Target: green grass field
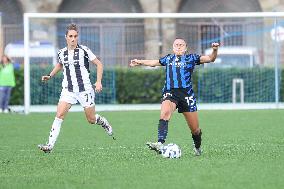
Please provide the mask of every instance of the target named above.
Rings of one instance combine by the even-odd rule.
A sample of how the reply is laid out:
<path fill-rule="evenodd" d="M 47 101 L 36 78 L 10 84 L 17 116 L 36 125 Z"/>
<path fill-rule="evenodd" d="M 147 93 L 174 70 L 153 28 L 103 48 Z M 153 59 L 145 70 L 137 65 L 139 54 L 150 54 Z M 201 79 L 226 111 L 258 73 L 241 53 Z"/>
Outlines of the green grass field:
<path fill-rule="evenodd" d="M 103 129 L 97 126 L 88 124 L 83 113 L 69 113 L 65 120 L 57 143 L 53 153 L 45 154 L 37 149 L 37 144 L 44 143 L 47 139 L 54 114 L 31 114 L 27 116 L 14 114 L 0 114 L 0 189 L 19 188 L 35 189 L 42 188 L 50 189 L 75 188 L 85 189 L 90 188 L 122 188 L 148 189 L 157 188 L 161 189 L 168 188 L 182 188 L 231 189 L 235 188 L 258 189 L 279 189 L 284 187 L 284 110 L 252 110 L 248 111 L 199 111 L 200 124 L 203 131 L 203 155 L 199 157 L 193 156 L 191 135 L 181 114 L 174 114 L 169 127 L 168 143 L 173 142 L 178 144 L 181 148 L 183 153 L 181 159 L 165 159 L 146 148 L 145 142 L 156 140 L 159 111 L 115 112 L 100 112 L 112 123 L 117 140 L 113 140 L 105 134 Z"/>

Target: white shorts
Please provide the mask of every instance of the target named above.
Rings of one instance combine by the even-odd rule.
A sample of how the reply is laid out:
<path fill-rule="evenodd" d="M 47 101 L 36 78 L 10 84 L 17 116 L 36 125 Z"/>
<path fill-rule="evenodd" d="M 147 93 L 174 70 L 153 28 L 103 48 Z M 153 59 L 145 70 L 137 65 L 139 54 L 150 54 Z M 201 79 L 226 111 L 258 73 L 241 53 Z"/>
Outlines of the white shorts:
<path fill-rule="evenodd" d="M 88 90 L 83 92 L 70 92 L 66 89 L 62 89 L 59 101 L 63 101 L 73 105 L 73 104 L 77 104 L 79 102 L 83 108 L 86 108 L 91 107 L 95 105 L 95 94 L 93 89 Z"/>

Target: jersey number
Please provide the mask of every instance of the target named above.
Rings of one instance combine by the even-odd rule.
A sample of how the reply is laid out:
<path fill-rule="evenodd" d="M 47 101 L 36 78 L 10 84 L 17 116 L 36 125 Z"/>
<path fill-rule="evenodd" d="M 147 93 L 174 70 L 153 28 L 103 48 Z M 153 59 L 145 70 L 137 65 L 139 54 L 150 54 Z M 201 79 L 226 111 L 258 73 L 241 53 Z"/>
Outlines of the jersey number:
<path fill-rule="evenodd" d="M 185 97 L 185 98 L 187 102 L 188 106 L 190 106 L 194 105 L 194 101 L 193 96 L 188 96 L 190 97 Z"/>
<path fill-rule="evenodd" d="M 93 98 L 91 93 L 87 93 L 89 94 L 85 94 L 86 98 L 86 102 L 89 102 L 89 96 L 90 94 L 90 99 L 92 99 Z"/>

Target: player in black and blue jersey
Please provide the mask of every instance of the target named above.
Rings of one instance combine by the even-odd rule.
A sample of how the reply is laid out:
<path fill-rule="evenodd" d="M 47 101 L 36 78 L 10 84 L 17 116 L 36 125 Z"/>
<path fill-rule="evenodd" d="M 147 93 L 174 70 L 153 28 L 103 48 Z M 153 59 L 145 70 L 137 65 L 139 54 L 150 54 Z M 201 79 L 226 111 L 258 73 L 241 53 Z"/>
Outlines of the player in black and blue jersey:
<path fill-rule="evenodd" d="M 194 149 L 195 155 L 201 155 L 201 137 L 202 133 L 199 125 L 196 102 L 196 98 L 192 86 L 191 78 L 195 66 L 200 64 L 214 62 L 217 56 L 218 46 L 219 48 L 219 43 L 212 43 L 212 54 L 208 55 L 187 54 L 187 45 L 184 39 L 180 38 L 176 38 L 173 43 L 173 54 L 169 54 L 163 57 L 158 60 L 136 60 L 138 59 L 131 60 L 130 67 L 142 65 L 145 66 L 165 66 L 166 75 L 165 84 L 163 89 L 163 93 L 162 97 L 160 118 L 158 126 L 158 141 L 153 143 L 149 142 L 146 144 L 150 147 L 148 148 L 158 151 L 162 148 L 167 136 L 168 130 L 168 123 L 173 113 L 177 108 L 179 113 L 183 113 L 184 116 L 191 131 L 194 144 Z"/>

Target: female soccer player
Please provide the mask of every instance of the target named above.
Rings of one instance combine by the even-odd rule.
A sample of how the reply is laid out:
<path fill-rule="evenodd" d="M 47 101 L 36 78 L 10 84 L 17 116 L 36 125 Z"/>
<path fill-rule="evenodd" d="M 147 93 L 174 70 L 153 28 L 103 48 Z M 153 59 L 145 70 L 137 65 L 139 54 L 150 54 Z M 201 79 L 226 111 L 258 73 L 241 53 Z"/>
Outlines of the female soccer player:
<path fill-rule="evenodd" d="M 63 69 L 63 73 L 64 77 L 62 83 L 62 89 L 61 94 L 57 108 L 56 116 L 52 125 L 49 137 L 48 143 L 43 145 L 38 145 L 39 149 L 45 152 L 50 152 L 54 146 L 60 131 L 61 125 L 65 117 L 72 105 L 79 102 L 84 109 L 85 113 L 87 119 L 90 124 L 97 124 L 102 126 L 108 135 L 113 136 L 112 128 L 108 121 L 103 117 L 98 114 L 95 114 L 95 94 L 90 80 L 89 73 L 90 73 L 89 66 L 89 62 L 95 64 L 97 68 L 97 80 L 94 85 L 95 89 L 95 92 L 102 92 L 102 83 L 101 83 L 103 71 L 103 65 L 91 51 L 90 49 L 82 45 L 78 45 L 78 29 L 75 24 L 71 24 L 67 26 L 65 38 L 68 46 L 58 51 L 58 57 L 59 63 L 57 63 L 49 75 L 42 76 L 42 81 L 47 81 L 53 77 L 58 72 Z"/>
<path fill-rule="evenodd" d="M 173 54 L 169 54 L 163 57 L 158 60 L 139 60 L 135 59 L 130 61 L 130 67 L 143 65 L 144 66 L 166 66 L 166 77 L 165 84 L 163 90 L 161 107 L 160 118 L 158 126 L 158 141 L 153 143 L 149 142 L 147 144 L 151 150 L 160 151 L 161 147 L 162 148 L 167 136 L 168 130 L 168 123 L 173 113 L 177 108 L 179 113 L 183 113 L 186 121 L 191 131 L 194 144 L 194 151 L 197 156 L 201 155 L 201 137 L 202 133 L 199 125 L 196 102 L 196 98 L 192 86 L 191 78 L 195 65 L 212 62 L 216 59 L 219 43 L 212 43 L 212 54 L 207 56 L 194 54 L 186 54 L 187 50 L 187 45 L 184 39 L 180 38 L 176 38 L 173 43 Z"/>

